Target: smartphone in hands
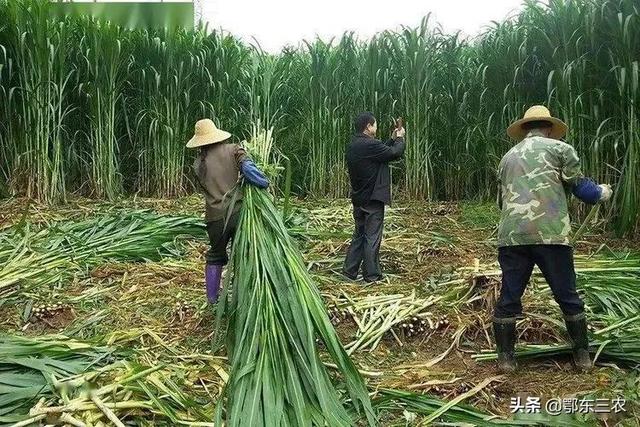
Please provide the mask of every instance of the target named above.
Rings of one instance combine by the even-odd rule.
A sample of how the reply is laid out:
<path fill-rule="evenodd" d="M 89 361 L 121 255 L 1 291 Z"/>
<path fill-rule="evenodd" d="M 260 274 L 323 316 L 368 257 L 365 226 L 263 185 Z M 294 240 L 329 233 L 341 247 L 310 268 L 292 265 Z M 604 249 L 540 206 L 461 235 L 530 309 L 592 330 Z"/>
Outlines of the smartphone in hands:
<path fill-rule="evenodd" d="M 395 121 L 395 129 L 400 129 L 404 127 L 404 122 L 402 117 L 398 117 Z"/>

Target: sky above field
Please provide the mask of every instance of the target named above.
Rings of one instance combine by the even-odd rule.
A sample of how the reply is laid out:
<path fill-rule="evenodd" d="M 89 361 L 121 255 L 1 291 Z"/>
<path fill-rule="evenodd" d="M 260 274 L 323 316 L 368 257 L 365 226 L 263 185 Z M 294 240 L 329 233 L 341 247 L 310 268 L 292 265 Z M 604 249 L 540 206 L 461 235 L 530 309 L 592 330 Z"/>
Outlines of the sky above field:
<path fill-rule="evenodd" d="M 346 31 L 354 31 L 359 37 L 368 38 L 376 33 L 386 29 L 396 29 L 403 25 L 415 27 L 419 25 L 421 18 L 432 11 L 432 23 L 439 22 L 447 32 L 462 31 L 464 35 L 475 36 L 492 21 L 500 21 L 514 14 L 521 8 L 522 0 L 351 0 L 201 0 L 203 18 L 209 21 L 211 28 L 222 28 L 250 42 L 253 37 L 258 40 L 263 49 L 274 53 L 287 44 L 296 45 L 303 39 L 312 39 L 317 35 L 326 40 L 334 36 L 340 36 Z"/>

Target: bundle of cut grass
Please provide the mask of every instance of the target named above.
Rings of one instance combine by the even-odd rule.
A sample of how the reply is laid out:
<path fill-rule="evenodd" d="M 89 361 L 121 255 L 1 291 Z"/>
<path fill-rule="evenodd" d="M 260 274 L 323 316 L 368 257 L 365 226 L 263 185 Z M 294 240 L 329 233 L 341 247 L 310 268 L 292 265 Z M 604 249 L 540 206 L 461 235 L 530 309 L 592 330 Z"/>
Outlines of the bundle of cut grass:
<path fill-rule="evenodd" d="M 197 218 L 191 217 L 161 215 L 145 210 L 113 212 L 88 218 L 81 221 L 68 221 L 50 224 L 40 228 L 29 237 L 29 244 L 32 248 L 49 253 L 61 253 L 73 258 L 99 262 L 106 260 L 138 261 L 157 260 L 165 256 L 176 256 L 180 253 L 176 240 L 180 235 L 197 236 L 202 234 L 202 224 Z M 22 234 L 24 229 L 17 229 L 18 234 Z"/>
<path fill-rule="evenodd" d="M 636 365 L 640 363 L 640 314 L 640 263 L 640 259 L 637 255 L 630 253 L 607 258 L 576 256 L 577 288 L 584 298 L 590 324 L 596 329 L 590 339 L 591 351 L 599 357 L 623 364 Z M 517 347 L 518 358 L 532 358 L 553 356 L 571 353 L 571 347 L 567 345 L 526 345 Z M 536 297 L 546 304 L 553 296 L 545 285 Z M 473 356 L 477 360 L 493 360 L 498 356 L 493 352 L 484 352 Z M 562 322 L 548 319 L 562 329 Z"/>
<path fill-rule="evenodd" d="M 87 343 L 70 340 L 62 336 L 51 336 L 34 339 L 7 335 L 0 335 L 0 425 L 22 421 L 29 418 L 29 407 L 42 397 L 52 397 L 55 390 L 54 379 L 80 374 L 92 367 L 97 368 L 110 362 L 114 349 L 106 347 L 97 347 Z"/>
<path fill-rule="evenodd" d="M 197 402 L 185 392 L 185 379 L 188 373 L 184 367 L 174 364 L 169 368 L 162 365 L 148 366 L 140 365 L 129 359 L 129 355 L 114 348 L 71 339 L 61 335 L 32 338 L 4 335 L 0 335 L 0 426 L 57 425 L 108 425 L 123 426 L 126 421 L 132 425 L 187 425 L 214 426 L 210 421 L 211 415 L 202 408 L 201 402 Z"/>
<path fill-rule="evenodd" d="M 427 331 L 436 329 L 445 324 L 438 321 L 434 323 L 432 314 L 425 310 L 433 305 L 440 299 L 438 297 L 418 298 L 414 291 L 409 295 L 398 294 L 386 295 L 368 295 L 360 297 L 351 297 L 344 293 L 342 298 L 334 299 L 333 304 L 329 310 L 332 323 L 339 324 L 342 319 L 352 318 L 358 327 L 355 339 L 345 346 L 349 355 L 357 351 L 367 349 L 371 353 L 379 344 L 385 335 L 389 332 L 401 347 L 404 343 L 405 338 L 417 335 L 424 335 Z"/>
<path fill-rule="evenodd" d="M 182 252 L 176 241 L 180 235 L 197 236 L 202 234 L 202 226 L 197 218 L 160 215 L 146 211 L 126 211 L 96 216 L 80 221 L 67 221 L 35 226 L 27 222 L 16 225 L 0 233 L 0 297 L 9 295 L 15 292 L 15 285 L 22 285 L 25 289 L 32 285 L 49 285 L 54 284 L 106 261 L 121 261 L 140 262 L 150 260 L 157 260 L 169 256 L 177 256 Z"/>
<path fill-rule="evenodd" d="M 301 255 L 285 226 L 280 213 L 274 205 L 268 192 L 246 185 L 239 223 L 233 245 L 230 268 L 233 274 L 227 276 L 218 313 L 221 320 L 223 313 L 228 314 L 228 350 L 231 372 L 218 413 L 219 422 L 222 417 L 222 405 L 226 404 L 226 419 L 229 426 L 349 426 L 355 423 L 343 404 L 341 395 L 324 366 L 316 345 L 316 338 L 320 339 L 342 376 L 352 404 L 360 415 L 365 415 L 369 424 L 375 424 L 375 418 L 364 381 L 342 346 L 332 325 L 318 291 L 306 269 Z M 262 140 L 251 142 L 263 145 L 268 134 L 262 132 Z"/>

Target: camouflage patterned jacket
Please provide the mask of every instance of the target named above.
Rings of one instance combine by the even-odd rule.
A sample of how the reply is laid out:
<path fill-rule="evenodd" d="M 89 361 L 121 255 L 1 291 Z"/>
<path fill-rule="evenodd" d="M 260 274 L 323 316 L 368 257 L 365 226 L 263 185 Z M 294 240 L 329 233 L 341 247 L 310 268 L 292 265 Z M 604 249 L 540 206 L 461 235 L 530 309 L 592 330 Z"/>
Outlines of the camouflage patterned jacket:
<path fill-rule="evenodd" d="M 567 200 L 573 186 L 583 177 L 578 156 L 574 148 L 566 143 L 531 132 L 527 137 L 505 154 L 499 165 L 498 174 L 500 189 L 498 196 L 498 203 L 502 211 L 498 234 L 498 247 L 537 244 L 551 244 L 570 245 L 569 237 L 571 229 Z"/>

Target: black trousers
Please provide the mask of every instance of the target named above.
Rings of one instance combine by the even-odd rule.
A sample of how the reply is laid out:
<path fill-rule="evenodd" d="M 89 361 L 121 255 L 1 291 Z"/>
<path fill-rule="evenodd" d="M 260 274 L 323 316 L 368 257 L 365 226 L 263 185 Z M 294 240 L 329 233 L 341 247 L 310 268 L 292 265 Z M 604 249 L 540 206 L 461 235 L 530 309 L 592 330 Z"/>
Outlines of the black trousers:
<path fill-rule="evenodd" d="M 383 202 L 376 201 L 372 201 L 362 206 L 353 205 L 353 215 L 355 222 L 355 228 L 350 246 L 347 252 L 343 270 L 346 275 L 355 279 L 357 276 L 361 266 L 365 281 L 372 281 L 381 279 L 382 275 L 379 263 L 379 252 L 382 239 L 385 206 Z"/>
<path fill-rule="evenodd" d="M 237 211 L 229 217 L 228 223 L 226 217 L 220 220 L 207 222 L 206 226 L 208 235 L 210 242 L 210 247 L 205 256 L 207 265 L 226 265 L 228 261 L 227 247 L 230 240 L 234 237 L 239 219 L 240 212 Z"/>
<path fill-rule="evenodd" d="M 511 318 L 522 313 L 521 299 L 531 275 L 534 265 L 538 266 L 551 289 L 555 300 L 559 305 L 564 315 L 575 315 L 584 312 L 584 305 L 576 290 L 576 278 L 573 259 L 573 250 L 570 246 L 556 245 L 520 245 L 522 246 L 501 247 L 498 251 L 498 258 L 502 273 L 502 284 L 501 293 L 493 315 L 497 318 Z"/>

